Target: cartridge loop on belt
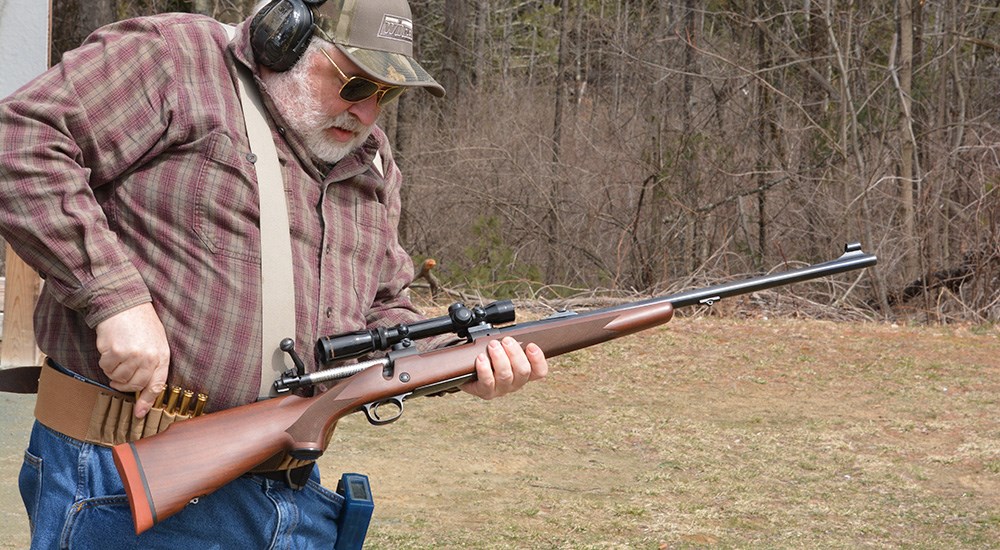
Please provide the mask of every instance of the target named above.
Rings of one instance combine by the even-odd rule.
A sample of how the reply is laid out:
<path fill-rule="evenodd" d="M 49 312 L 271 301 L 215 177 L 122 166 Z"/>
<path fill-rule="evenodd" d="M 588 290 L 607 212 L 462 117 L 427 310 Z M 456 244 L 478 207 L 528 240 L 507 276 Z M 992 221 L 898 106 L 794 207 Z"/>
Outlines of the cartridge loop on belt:
<path fill-rule="evenodd" d="M 155 405 L 144 418 L 136 418 L 133 413 L 135 396 L 84 381 L 59 372 L 53 368 L 43 367 L 40 373 L 38 393 L 35 410 L 35 418 L 42 424 L 68 437 L 90 443 L 108 447 L 148 437 L 164 430 L 174 422 L 181 421 L 203 413 L 207 396 L 173 387 L 163 391 L 168 395 L 177 395 L 179 400 L 158 398 Z"/>

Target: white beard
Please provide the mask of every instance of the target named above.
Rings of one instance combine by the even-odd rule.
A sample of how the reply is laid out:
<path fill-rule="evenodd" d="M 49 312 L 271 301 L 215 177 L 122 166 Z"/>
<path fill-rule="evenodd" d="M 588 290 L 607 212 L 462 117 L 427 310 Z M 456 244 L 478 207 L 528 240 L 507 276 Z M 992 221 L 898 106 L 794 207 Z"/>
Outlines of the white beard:
<path fill-rule="evenodd" d="M 322 109 L 318 91 L 311 85 L 309 67 L 323 54 L 317 50 L 315 45 L 310 45 L 303 57 L 289 71 L 268 73 L 263 77 L 268 93 L 291 130 L 302 139 L 311 156 L 318 160 L 331 164 L 338 162 L 363 144 L 369 137 L 373 127 L 362 123 L 353 115 L 346 111 L 332 118 Z M 356 133 L 355 137 L 347 142 L 340 142 L 330 138 L 326 132 L 331 126 Z"/>

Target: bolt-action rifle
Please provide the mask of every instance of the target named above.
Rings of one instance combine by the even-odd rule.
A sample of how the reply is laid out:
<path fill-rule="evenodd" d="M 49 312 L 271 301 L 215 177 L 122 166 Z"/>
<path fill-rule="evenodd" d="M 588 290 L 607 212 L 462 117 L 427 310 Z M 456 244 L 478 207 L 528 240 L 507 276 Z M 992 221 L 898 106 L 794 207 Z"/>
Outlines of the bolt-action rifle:
<path fill-rule="evenodd" d="M 475 378 L 475 359 L 491 341 L 510 335 L 523 345 L 534 342 L 549 358 L 660 325 L 670 320 L 676 308 L 713 303 L 724 298 L 876 265 L 877 257 L 862 252 L 860 244 L 849 244 L 838 259 L 805 267 L 582 313 L 566 311 L 535 321 L 498 327 L 494 324 L 513 321 L 513 305 L 501 301 L 481 309 L 454 305 L 447 316 L 411 325 L 323 338 L 317 343 L 317 354 L 325 363 L 392 348 L 384 357 L 307 374 L 287 340 L 281 348 L 290 353 L 297 368 L 288 371 L 275 382 L 278 397 L 209 414 L 174 424 L 160 434 L 113 447 L 114 459 L 127 493 L 137 534 L 179 511 L 191 500 L 210 493 L 283 452 L 298 460 L 313 460 L 322 455 L 340 417 L 362 410 L 372 424 L 387 424 L 401 417 L 405 399 L 451 391 Z M 452 331 L 466 340 L 462 343 L 419 353 L 412 340 Z M 310 398 L 287 393 L 289 389 L 334 381 L 329 390 Z M 211 449 L 210 453 L 192 453 L 190 449 Z"/>

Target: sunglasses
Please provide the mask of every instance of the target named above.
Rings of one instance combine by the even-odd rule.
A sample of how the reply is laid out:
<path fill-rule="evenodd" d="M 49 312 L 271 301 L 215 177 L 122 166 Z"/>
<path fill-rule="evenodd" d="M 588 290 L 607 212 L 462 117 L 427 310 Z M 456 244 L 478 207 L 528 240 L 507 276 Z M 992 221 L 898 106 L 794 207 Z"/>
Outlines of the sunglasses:
<path fill-rule="evenodd" d="M 382 106 L 392 101 L 401 95 L 406 89 L 400 86 L 385 85 L 361 76 L 347 76 L 324 49 L 320 47 L 320 50 L 333 66 L 344 82 L 339 92 L 339 97 L 349 103 L 358 103 L 366 100 L 374 95 L 377 95 L 377 105 Z"/>

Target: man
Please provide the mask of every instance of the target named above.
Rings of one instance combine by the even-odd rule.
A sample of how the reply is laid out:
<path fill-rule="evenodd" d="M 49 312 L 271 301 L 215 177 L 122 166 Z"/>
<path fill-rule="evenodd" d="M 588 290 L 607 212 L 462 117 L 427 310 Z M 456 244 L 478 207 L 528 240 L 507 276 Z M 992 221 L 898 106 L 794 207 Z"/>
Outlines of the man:
<path fill-rule="evenodd" d="M 241 548 L 331 546 L 343 498 L 319 485 L 316 468 L 302 490 L 282 471 L 243 476 L 136 538 L 106 437 L 93 435 L 94 425 L 138 425 L 148 412 L 167 383 L 209 395 L 209 412 L 254 402 L 261 386 L 261 243 L 257 181 L 236 83 L 237 66 L 252 72 L 263 96 L 280 162 L 290 224 L 295 294 L 296 349 L 310 350 L 318 337 L 419 319 L 404 290 L 412 275 L 412 263 L 397 241 L 401 176 L 377 119 L 382 107 L 405 90 L 421 87 L 440 97 L 445 91 L 413 60 L 410 12 L 406 0 L 272 1 L 238 27 L 232 42 L 218 22 L 199 16 L 173 14 L 123 21 L 98 30 L 59 64 L 0 104 L 0 232 L 46 280 L 34 314 L 37 345 L 51 359 L 78 375 L 123 392 L 139 392 L 135 403 L 123 402 L 100 419 L 90 403 L 80 411 L 74 392 L 90 395 L 92 385 L 61 374 L 42 374 L 36 422 L 19 482 L 32 527 L 33 547 L 151 547 L 182 546 Z M 547 363 L 539 347 L 504 339 L 476 360 L 477 380 L 462 389 L 488 400 L 546 376 Z M 309 371 L 318 368 L 315 358 L 304 356 Z"/>

